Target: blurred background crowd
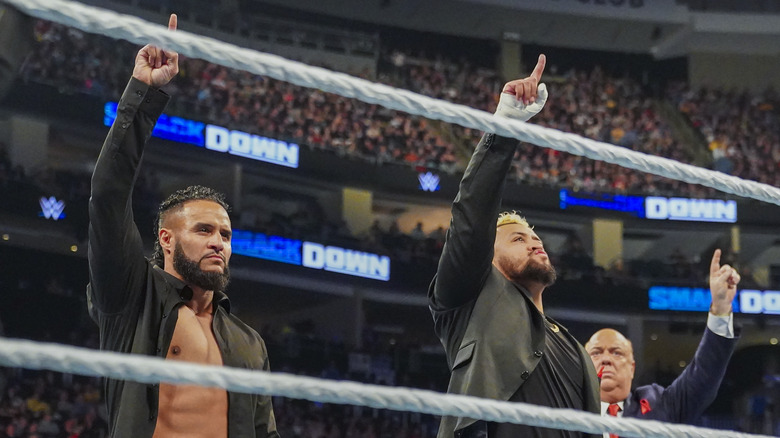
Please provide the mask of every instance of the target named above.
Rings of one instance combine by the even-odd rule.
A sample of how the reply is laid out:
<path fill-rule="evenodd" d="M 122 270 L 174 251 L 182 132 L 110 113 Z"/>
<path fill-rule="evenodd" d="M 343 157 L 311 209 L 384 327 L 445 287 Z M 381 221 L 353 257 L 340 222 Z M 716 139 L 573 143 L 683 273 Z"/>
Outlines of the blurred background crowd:
<path fill-rule="evenodd" d="M 780 97 L 773 88 L 759 92 L 713 87 L 695 89 L 677 76 L 654 81 L 616 62 L 608 65 L 591 61 L 560 63 L 551 55 L 545 79 L 552 97 L 535 123 L 649 154 L 661 156 L 780 187 Z M 166 113 L 282 140 L 374 166 L 399 166 L 455 174 L 461 172 L 481 132 L 420 117 L 190 58 L 181 60 L 181 74 L 167 91 L 174 96 Z M 314 322 L 271 324 L 258 328 L 268 345 L 273 370 L 333 379 L 343 379 L 445 391 L 448 374 L 441 353 L 413 339 L 391 336 L 368 324 L 359 348 L 346 339 L 320 337 Z M 0 335 L 98 348 L 97 330 L 87 316 L 83 290 L 87 281 L 82 262 L 54 256 L 41 262 L 40 255 L 22 250 L 2 253 L 4 272 L 0 282 L 4 296 L 0 312 Z M 420 222 L 404 232 L 396 221 L 374 223 L 367 232 L 354 233 L 343 220 L 328 220 L 318 200 L 269 189 L 262 201 L 242 209 L 234 224 L 243 229 L 388 254 L 396 262 L 428 273 L 434 270 L 446 236 L 446 227 Z M 0 368 L 0 437 L 105 437 L 107 433 L 100 379 L 42 371 Z M 35 45 L 18 70 L 19 82 L 51 87 L 66 95 L 87 95 L 117 101 L 127 81 L 136 45 L 85 33 L 59 24 L 38 20 L 34 24 Z M 346 73 L 490 112 L 495 110 L 497 94 L 506 80 L 495 70 L 496 54 L 484 49 L 476 56 L 461 55 L 380 38 L 375 68 Z M 699 197 L 720 197 L 716 191 L 528 144 L 520 144 L 509 178 L 519 184 L 604 193 Z M 439 420 L 433 416 L 279 398 L 274 401 L 279 428 L 285 437 L 330 438 L 434 438 Z M 552 258 L 562 278 L 585 278 L 594 284 L 617 285 L 639 281 L 674 280 L 681 284 L 700 284 L 706 273 L 707 260 L 686 256 L 678 247 L 659 260 L 625 260 L 607 269 L 596 265 L 581 238 L 572 233 Z M 26 167 L 12 161 L 0 140 L 0 187 L 7 196 L 0 200 L 0 211 L 13 213 L 18 197 L 42 190 L 71 204 L 72 232 L 82 242 L 86 235 L 86 206 L 90 189 L 90 168 Z M 780 401 L 779 382 L 770 376 L 722 405 L 720 411 L 701 420 L 703 424 L 752 432 L 777 433 Z M 148 227 L 163 196 L 159 173 L 145 169 L 136 185 L 134 204 L 139 227 Z M 677 375 L 672 370 L 646 363 L 644 378 L 667 384 Z M 779 285 L 753 278 L 750 265 L 740 266 L 744 288 L 771 288 Z M 25 264 L 42 266 L 38 272 L 11 269 Z M 73 141 L 53 133 L 52 145 Z M 739 265 L 738 254 L 729 253 L 724 260 Z"/>

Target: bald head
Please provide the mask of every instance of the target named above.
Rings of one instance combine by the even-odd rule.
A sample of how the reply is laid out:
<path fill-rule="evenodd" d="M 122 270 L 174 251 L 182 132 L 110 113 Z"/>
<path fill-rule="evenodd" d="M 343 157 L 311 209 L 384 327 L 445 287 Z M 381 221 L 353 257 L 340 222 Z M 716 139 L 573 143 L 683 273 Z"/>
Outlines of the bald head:
<path fill-rule="evenodd" d="M 632 344 L 624 335 L 613 329 L 606 328 L 596 332 L 584 346 L 590 356 L 596 370 L 601 372 L 601 400 L 610 403 L 615 403 L 626 399 L 630 391 L 635 369 Z"/>
<path fill-rule="evenodd" d="M 620 345 L 631 354 L 631 358 L 633 359 L 633 349 L 631 341 L 626 338 L 622 333 L 614 329 L 609 328 L 605 328 L 594 333 L 586 344 L 586 350 L 590 346 L 599 344 Z"/>

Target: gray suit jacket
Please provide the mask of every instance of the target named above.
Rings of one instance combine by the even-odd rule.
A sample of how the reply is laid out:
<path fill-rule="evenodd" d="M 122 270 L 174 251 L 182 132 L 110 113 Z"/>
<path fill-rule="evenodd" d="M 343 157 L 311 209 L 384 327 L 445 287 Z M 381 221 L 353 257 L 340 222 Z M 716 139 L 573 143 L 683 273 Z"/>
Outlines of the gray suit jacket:
<path fill-rule="evenodd" d="M 452 375 L 447 392 L 507 401 L 533 372 L 543 356 L 545 344 L 545 318 L 537 309 L 525 291 L 505 278 L 492 264 L 497 218 L 506 174 L 509 169 L 517 141 L 487 133 L 479 143 L 462 179 L 459 192 L 453 204 L 451 222 L 436 275 L 429 289 L 429 306 L 433 316 L 435 331 L 444 347 Z M 576 340 L 564 328 L 564 333 L 578 346 L 586 377 L 584 406 L 591 412 L 600 413 L 598 380 L 590 358 Z M 443 417 L 438 438 L 452 438 L 477 420 L 468 418 Z"/>

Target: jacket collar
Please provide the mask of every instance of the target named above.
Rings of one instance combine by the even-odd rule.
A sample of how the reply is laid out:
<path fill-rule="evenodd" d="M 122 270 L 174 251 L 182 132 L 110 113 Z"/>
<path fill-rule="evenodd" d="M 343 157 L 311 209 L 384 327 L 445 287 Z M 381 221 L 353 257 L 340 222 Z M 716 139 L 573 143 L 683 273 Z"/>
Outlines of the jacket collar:
<path fill-rule="evenodd" d="M 530 292 L 523 286 L 513 282 L 509 282 L 513 285 L 522 293 L 531 305 L 530 307 L 532 311 L 538 314 L 549 323 L 554 325 L 558 328 L 568 333 L 568 330 L 564 327 L 559 324 L 556 320 L 546 314 L 542 314 L 535 305 L 531 296 Z"/>
<path fill-rule="evenodd" d="M 184 282 L 178 278 L 165 271 L 157 265 L 154 265 L 154 269 L 158 271 L 162 275 L 166 282 L 175 288 L 179 296 L 182 301 L 188 301 L 192 299 L 193 293 L 192 289 Z M 230 300 L 224 292 L 218 291 L 214 291 L 213 299 L 217 306 L 221 307 L 228 313 L 230 313 L 231 307 Z"/>

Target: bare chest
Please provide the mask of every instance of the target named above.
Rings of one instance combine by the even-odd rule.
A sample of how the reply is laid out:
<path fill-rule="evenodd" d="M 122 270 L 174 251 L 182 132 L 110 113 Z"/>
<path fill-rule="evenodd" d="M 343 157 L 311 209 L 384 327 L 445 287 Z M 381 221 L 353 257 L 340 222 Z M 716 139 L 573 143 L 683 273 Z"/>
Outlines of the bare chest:
<path fill-rule="evenodd" d="M 213 315 L 209 312 L 202 315 L 196 315 L 193 310 L 186 306 L 178 308 L 178 318 L 166 357 L 170 360 L 178 360 L 206 364 L 223 365 L 222 357 L 212 328 Z"/>

